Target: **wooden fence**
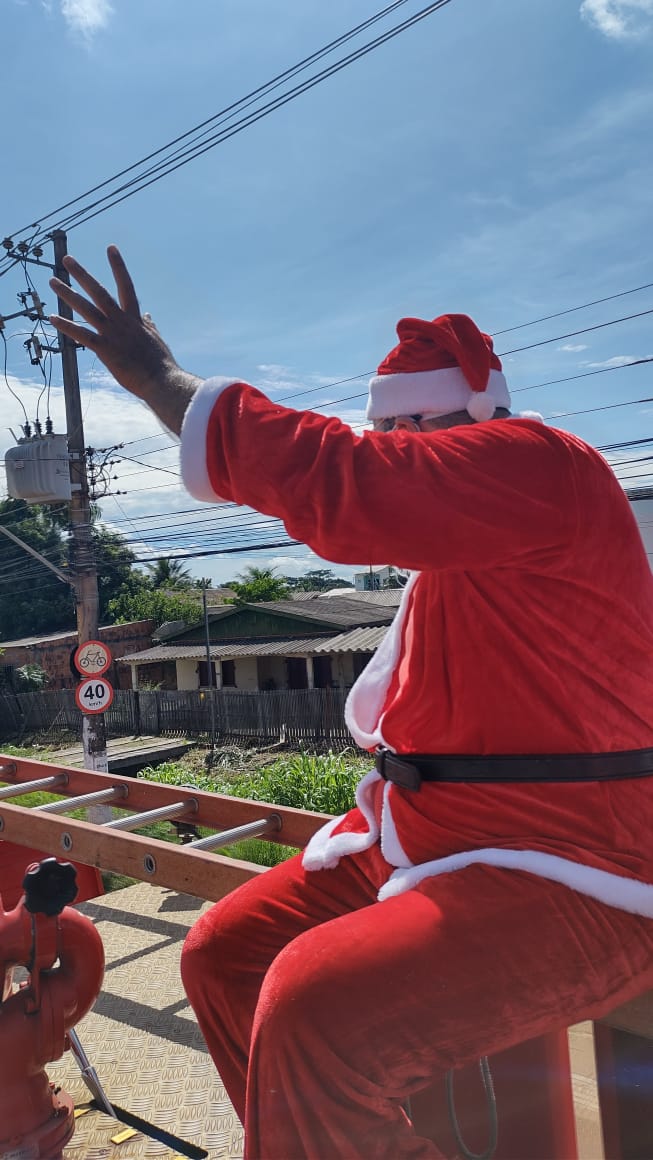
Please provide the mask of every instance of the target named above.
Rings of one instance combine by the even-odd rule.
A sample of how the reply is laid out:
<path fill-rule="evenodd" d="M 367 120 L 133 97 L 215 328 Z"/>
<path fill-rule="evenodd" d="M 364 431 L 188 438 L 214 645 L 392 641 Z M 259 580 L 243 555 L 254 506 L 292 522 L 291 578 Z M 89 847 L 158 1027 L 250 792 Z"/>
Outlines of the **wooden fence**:
<path fill-rule="evenodd" d="M 344 720 L 345 690 L 336 689 L 289 690 L 264 692 L 227 692 L 209 689 L 186 691 L 116 691 L 112 705 L 105 713 L 107 737 L 138 735 L 198 736 L 211 734 L 213 722 L 217 740 L 268 743 L 282 740 L 291 743 L 342 745 L 352 744 Z M 75 703 L 73 690 L 0 695 L 0 740 L 11 740 L 34 734 L 52 737 L 68 732 L 81 733 L 81 714 Z"/>

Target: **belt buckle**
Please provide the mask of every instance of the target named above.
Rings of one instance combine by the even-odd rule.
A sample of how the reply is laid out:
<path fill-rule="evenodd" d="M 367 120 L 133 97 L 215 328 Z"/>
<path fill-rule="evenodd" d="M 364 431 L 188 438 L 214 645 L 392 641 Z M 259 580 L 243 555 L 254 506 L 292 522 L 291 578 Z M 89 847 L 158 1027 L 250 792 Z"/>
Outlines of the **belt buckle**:
<path fill-rule="evenodd" d="M 398 757 L 386 748 L 380 746 L 375 753 L 375 767 L 383 779 L 411 791 L 416 791 L 420 789 L 422 779 L 419 770 L 406 759 Z"/>

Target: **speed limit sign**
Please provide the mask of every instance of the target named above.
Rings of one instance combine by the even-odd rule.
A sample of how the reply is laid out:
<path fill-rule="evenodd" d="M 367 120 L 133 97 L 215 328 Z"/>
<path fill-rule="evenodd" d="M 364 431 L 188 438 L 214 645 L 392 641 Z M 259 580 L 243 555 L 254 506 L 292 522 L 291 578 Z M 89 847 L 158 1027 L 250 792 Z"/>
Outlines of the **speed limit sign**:
<path fill-rule="evenodd" d="M 100 713 L 108 709 L 113 700 L 114 692 L 112 685 L 102 677 L 94 677 L 82 681 L 75 690 L 75 699 L 77 705 L 83 713 Z"/>

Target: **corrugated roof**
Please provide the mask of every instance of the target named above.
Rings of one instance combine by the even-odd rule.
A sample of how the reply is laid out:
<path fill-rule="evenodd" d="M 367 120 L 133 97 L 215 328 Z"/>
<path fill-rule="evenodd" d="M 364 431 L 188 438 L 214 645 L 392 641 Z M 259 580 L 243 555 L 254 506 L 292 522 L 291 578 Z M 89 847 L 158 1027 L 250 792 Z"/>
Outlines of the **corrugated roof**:
<path fill-rule="evenodd" d="M 250 656 L 279 656 L 283 657 L 332 654 L 358 651 L 373 652 L 379 645 L 387 630 L 387 626 L 359 628 L 331 637 L 277 640 L 247 644 L 229 643 L 210 645 L 210 655 L 213 660 L 237 659 Z M 125 662 L 143 664 L 174 660 L 206 660 L 206 646 L 196 644 L 184 646 L 161 646 L 138 652 L 127 654 L 117 659 Z"/>
<path fill-rule="evenodd" d="M 332 653 L 361 652 L 374 652 L 379 646 L 387 631 L 387 626 L 377 626 L 373 627 L 359 627 L 328 640 L 322 641 L 315 651 L 317 654 Z"/>
<path fill-rule="evenodd" d="M 356 601 L 360 601 L 394 607 L 399 605 L 403 589 L 364 590 L 357 589 L 353 588 L 332 589 L 326 592 L 318 591 L 307 592 L 303 591 L 292 592 L 287 599 L 296 603 L 305 603 L 309 601 L 323 601 L 329 599 L 346 599 Z"/>
<path fill-rule="evenodd" d="M 398 607 L 402 598 L 403 589 L 384 589 L 380 590 L 351 590 L 351 599 L 360 600 L 369 603 L 382 605 L 392 607 Z M 338 595 L 338 599 L 342 598 Z"/>
<path fill-rule="evenodd" d="M 308 620 L 316 620 L 344 627 L 386 623 L 390 622 L 394 614 L 394 610 L 383 606 L 376 607 L 364 599 L 359 599 L 353 592 L 351 596 L 320 597 L 316 600 L 267 602 L 248 606 Z"/>

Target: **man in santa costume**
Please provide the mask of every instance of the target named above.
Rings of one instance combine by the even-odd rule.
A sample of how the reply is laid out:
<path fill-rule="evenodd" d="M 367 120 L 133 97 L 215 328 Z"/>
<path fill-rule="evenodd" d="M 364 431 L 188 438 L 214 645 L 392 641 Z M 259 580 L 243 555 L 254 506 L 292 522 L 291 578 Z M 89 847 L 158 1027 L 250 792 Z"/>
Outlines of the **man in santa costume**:
<path fill-rule="evenodd" d="M 347 722 L 357 744 L 375 753 L 375 767 L 358 786 L 357 807 L 319 832 L 301 855 L 252 880 L 212 908 L 189 933 L 182 961 L 184 983 L 220 1075 L 245 1126 L 246 1158 L 265 1160 L 435 1160 L 436 1144 L 416 1135 L 403 1107 L 408 1096 L 448 1070 L 541 1034 L 602 1014 L 653 984 L 653 579 L 627 499 L 603 458 L 575 436 L 509 414 L 510 395 L 490 338 L 463 315 L 399 322 L 399 341 L 371 380 L 368 413 L 374 428 L 360 437 L 338 419 L 281 407 L 244 382 L 224 377 L 202 381 L 180 369 L 148 317 L 141 315 L 133 285 L 117 250 L 109 249 L 119 302 L 71 258 L 65 264 L 88 298 L 54 280 L 53 288 L 93 329 L 55 316 L 58 330 L 95 352 L 122 385 L 144 400 L 180 439 L 186 487 L 201 501 L 233 501 L 282 519 L 290 535 L 337 564 L 393 564 L 411 572 L 394 625 L 348 697 Z"/>

